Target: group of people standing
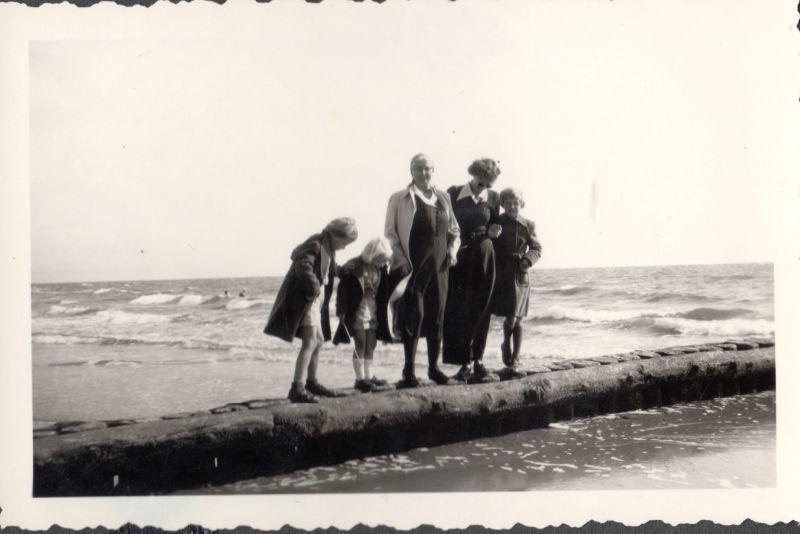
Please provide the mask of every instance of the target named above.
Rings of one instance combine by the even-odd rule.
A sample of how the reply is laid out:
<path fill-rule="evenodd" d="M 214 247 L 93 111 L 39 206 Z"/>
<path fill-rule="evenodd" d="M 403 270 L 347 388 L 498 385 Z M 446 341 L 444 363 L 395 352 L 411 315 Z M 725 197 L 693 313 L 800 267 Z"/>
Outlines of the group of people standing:
<path fill-rule="evenodd" d="M 496 381 L 499 377 L 486 369 L 482 361 L 492 314 L 504 317 L 501 359 L 512 375 L 524 376 L 517 368 L 522 340 L 523 319 L 527 314 L 530 288 L 528 271 L 542 256 L 533 222 L 520 215 L 525 203 L 521 191 L 510 187 L 498 193 L 492 190 L 501 170 L 493 159 L 477 159 L 468 167 L 469 182 L 442 191 L 432 185 L 434 166 L 430 157 L 420 153 L 410 160 L 411 184 L 389 197 L 384 236 L 369 241 L 362 254 L 340 267 L 335 264 L 335 253 L 357 239 L 356 222 L 349 218 L 337 218 L 292 251 L 292 265 L 281 286 L 264 332 L 289 341 L 296 337 L 302 341 L 288 398 L 294 402 L 317 402 L 317 396 L 342 396 L 341 392 L 325 387 L 317 379 L 317 358 L 323 342 L 332 338 L 334 343 L 354 342 L 353 364 L 356 375 L 355 388 L 368 393 L 387 384 L 373 375 L 371 367 L 376 341 L 403 341 L 405 363 L 398 388 L 419 387 L 415 364 L 418 342 L 422 336 L 427 341 L 428 377 L 439 385 L 456 381 L 475 383 Z M 331 332 L 329 310 L 336 275 L 340 278 L 336 298 L 336 313 L 340 321 L 334 337 Z M 450 378 L 439 367 L 440 354 L 444 363 L 460 365 L 457 373 Z"/>

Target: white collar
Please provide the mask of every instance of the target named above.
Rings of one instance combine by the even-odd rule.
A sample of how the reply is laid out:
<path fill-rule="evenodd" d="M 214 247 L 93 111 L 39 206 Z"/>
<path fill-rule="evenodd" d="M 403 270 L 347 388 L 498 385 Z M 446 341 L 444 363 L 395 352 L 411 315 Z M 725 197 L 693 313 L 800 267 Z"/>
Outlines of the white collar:
<path fill-rule="evenodd" d="M 438 198 L 435 189 L 431 187 L 432 194 L 430 198 L 427 198 L 421 190 L 413 183 L 410 188 L 413 193 L 423 202 L 428 205 L 435 206 L 438 200 Z"/>
<path fill-rule="evenodd" d="M 469 182 L 463 186 L 460 191 L 457 200 L 468 197 L 472 199 L 476 204 L 482 201 L 487 201 L 488 197 L 488 189 L 484 189 L 477 195 L 473 194 L 471 187 Z"/>

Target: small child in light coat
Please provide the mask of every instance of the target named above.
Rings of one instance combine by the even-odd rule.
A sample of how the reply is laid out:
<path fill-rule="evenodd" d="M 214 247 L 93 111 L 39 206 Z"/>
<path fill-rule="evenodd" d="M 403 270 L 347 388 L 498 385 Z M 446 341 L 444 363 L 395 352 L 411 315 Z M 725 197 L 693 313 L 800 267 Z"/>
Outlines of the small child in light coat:
<path fill-rule="evenodd" d="M 355 388 L 365 393 L 374 391 L 388 384 L 385 380 L 379 379 L 372 374 L 373 355 L 378 339 L 387 342 L 393 341 L 388 324 L 387 306 L 390 294 L 388 281 L 391 250 L 389 243 L 383 238 L 375 238 L 367 243 L 361 255 L 347 262 L 340 270 L 340 280 L 337 291 L 336 314 L 341 321 L 333 340 L 334 344 L 347 343 L 353 338 L 355 346 L 352 363 L 356 377 Z"/>

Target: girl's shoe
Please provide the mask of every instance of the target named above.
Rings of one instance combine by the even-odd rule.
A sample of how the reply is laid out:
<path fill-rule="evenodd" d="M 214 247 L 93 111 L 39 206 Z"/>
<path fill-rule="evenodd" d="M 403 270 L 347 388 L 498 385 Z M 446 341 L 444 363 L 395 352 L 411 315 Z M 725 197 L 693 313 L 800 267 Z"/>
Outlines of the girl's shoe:
<path fill-rule="evenodd" d="M 306 390 L 300 382 L 293 382 L 289 390 L 288 399 L 293 403 L 317 403 L 319 402 L 317 398 Z"/>
<path fill-rule="evenodd" d="M 325 387 L 316 380 L 307 380 L 305 386 L 307 391 L 314 395 L 328 397 L 342 397 L 346 396 L 346 393 Z"/>
<path fill-rule="evenodd" d="M 367 393 L 374 392 L 376 386 L 370 381 L 362 379 L 357 379 L 355 382 L 354 387 L 363 393 Z"/>
<path fill-rule="evenodd" d="M 512 365 L 507 367 L 506 368 L 506 372 L 510 378 L 523 378 L 527 376 L 527 373 L 518 369 L 517 365 Z"/>
<path fill-rule="evenodd" d="M 380 379 L 374 376 L 369 380 L 373 385 L 378 386 L 387 386 L 389 382 L 383 379 Z"/>

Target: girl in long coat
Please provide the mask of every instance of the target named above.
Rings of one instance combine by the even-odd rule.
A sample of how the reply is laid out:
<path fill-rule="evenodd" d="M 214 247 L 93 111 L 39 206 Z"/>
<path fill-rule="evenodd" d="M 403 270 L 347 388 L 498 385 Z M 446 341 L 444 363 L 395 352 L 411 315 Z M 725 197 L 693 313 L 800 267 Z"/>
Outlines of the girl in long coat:
<path fill-rule="evenodd" d="M 320 384 L 317 379 L 317 367 L 319 352 L 323 343 L 331 338 L 329 314 L 329 303 L 333 286 L 333 279 L 337 272 L 335 252 L 342 249 L 358 237 L 354 219 L 341 217 L 330 222 L 321 233 L 313 235 L 293 250 L 291 256 L 292 264 L 281 285 L 267 323 L 264 332 L 290 342 L 296 337 L 301 339 L 302 344 L 296 361 L 294 377 L 288 397 L 292 402 L 319 402 L 315 396 L 342 396 L 338 393 Z M 304 386 L 303 379 L 307 370 L 308 376 Z"/>
<path fill-rule="evenodd" d="M 333 338 L 333 344 L 349 343 L 351 336 L 354 340 L 353 367 L 356 375 L 355 388 L 363 392 L 371 392 L 387 385 L 387 381 L 379 379 L 372 374 L 373 355 L 378 340 L 389 342 L 393 341 L 388 324 L 387 304 L 390 293 L 388 280 L 389 276 L 388 265 L 392 253 L 387 241 L 382 238 L 376 238 L 367 243 L 361 255 L 347 262 L 340 270 L 340 279 L 337 290 L 336 313 L 340 320 L 339 326 Z"/>
<path fill-rule="evenodd" d="M 464 186 L 454 186 L 448 189 L 455 215 L 461 230 L 461 242 L 456 265 L 451 269 L 444 328 L 443 357 L 444 362 L 461 366 L 455 378 L 462 381 L 485 382 L 498 380 L 497 376 L 487 371 L 482 362 L 491 317 L 490 306 L 495 279 L 495 261 L 492 240 L 499 235 L 500 227 L 496 225 L 500 204 L 498 193 L 490 190 L 500 172 L 498 165 L 492 159 L 478 159 L 471 164 L 468 171 L 473 178 Z"/>
<path fill-rule="evenodd" d="M 528 315 L 530 288 L 530 269 L 541 257 L 542 247 L 536 235 L 534 221 L 527 220 L 519 212 L 524 206 L 524 201 L 521 191 L 510 188 L 500 192 L 500 200 L 504 210 L 498 221 L 502 228 L 502 233 L 494 243 L 497 273 L 491 313 L 505 317 L 503 328 L 504 338 L 501 348 L 503 363 L 518 376 L 525 374 L 516 371 L 523 337 L 523 320 Z"/>

